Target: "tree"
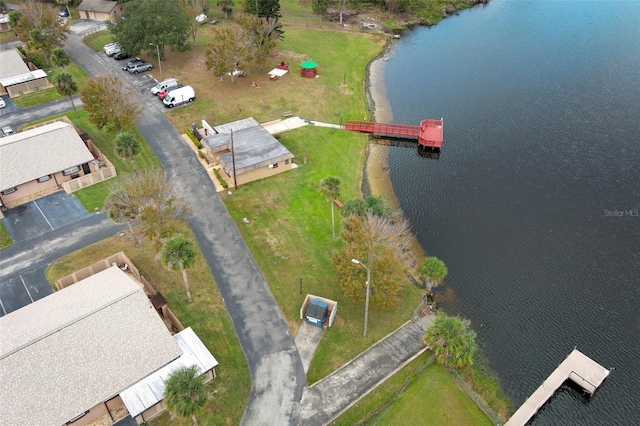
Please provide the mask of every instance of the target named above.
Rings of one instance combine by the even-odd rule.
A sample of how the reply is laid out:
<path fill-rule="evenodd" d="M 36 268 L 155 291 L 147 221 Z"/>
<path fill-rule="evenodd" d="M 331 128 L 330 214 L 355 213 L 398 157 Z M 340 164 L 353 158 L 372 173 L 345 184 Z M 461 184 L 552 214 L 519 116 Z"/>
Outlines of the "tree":
<path fill-rule="evenodd" d="M 77 112 L 75 105 L 73 101 L 73 97 L 78 91 L 78 87 L 77 83 L 74 78 L 70 73 L 64 71 L 54 75 L 52 79 L 55 87 L 59 94 L 64 96 L 68 96 L 71 102 L 73 109 Z"/>
<path fill-rule="evenodd" d="M 182 0 L 181 4 L 186 14 L 190 17 L 189 32 L 192 39 L 191 43 L 194 47 L 196 40 L 198 31 L 201 25 L 195 18 L 202 13 L 207 13 L 208 5 L 206 0 Z"/>
<path fill-rule="evenodd" d="M 143 235 L 153 241 L 159 244 L 161 240 L 168 237 L 174 233 L 177 227 L 176 222 L 184 219 L 189 210 L 183 200 L 177 197 L 172 182 L 167 179 L 163 170 L 146 170 L 122 177 L 117 180 L 111 181 L 109 188 L 110 195 L 107 200 L 107 210 L 112 218 L 117 221 L 130 221 L 135 219 L 139 220 L 143 226 Z"/>
<path fill-rule="evenodd" d="M 332 236 L 335 240 L 335 229 L 334 208 L 334 204 L 333 200 L 340 196 L 340 179 L 336 177 L 326 177 L 320 181 L 319 189 L 322 195 L 330 202 L 331 206 L 332 230 Z"/>
<path fill-rule="evenodd" d="M 279 0 L 245 0 L 244 7 L 246 13 L 250 14 L 262 19 L 267 23 L 266 28 L 268 28 L 268 37 L 274 36 L 281 39 L 284 33 L 279 20 L 282 16 L 280 12 L 280 5 Z"/>
<path fill-rule="evenodd" d="M 235 3 L 234 0 L 217 0 L 216 5 L 221 8 L 225 15 L 225 19 L 229 19 L 229 16 Z"/>
<path fill-rule="evenodd" d="M 406 280 L 405 273 L 410 264 L 410 246 L 413 241 L 414 237 L 410 231 L 408 221 L 400 217 L 390 218 L 382 218 L 370 212 L 364 217 L 355 215 L 345 218 L 343 222 L 342 237 L 344 242 L 341 248 L 332 253 L 333 265 L 337 273 L 335 280 L 336 284 L 354 301 L 359 302 L 364 300 L 363 284 L 366 280 L 366 275 L 363 268 L 354 268 L 351 259 L 355 258 L 363 262 L 371 270 L 371 306 L 384 307 L 391 306 L 397 302 L 397 296 Z"/>
<path fill-rule="evenodd" d="M 431 291 L 432 287 L 439 285 L 447 275 L 448 269 L 442 261 L 435 257 L 427 257 L 419 268 L 418 273 L 423 279 L 428 290 Z"/>
<path fill-rule="evenodd" d="M 254 48 L 252 52 L 255 60 L 261 69 L 265 58 L 274 51 L 280 39 L 280 34 L 273 26 L 275 21 L 271 21 L 259 18 L 253 15 L 245 14 L 236 18 L 236 21 L 252 39 L 252 43 Z"/>
<path fill-rule="evenodd" d="M 312 3 L 312 9 L 314 13 L 321 17 L 321 16 L 327 12 L 328 6 L 328 0 L 313 0 Z"/>
<path fill-rule="evenodd" d="M 346 201 L 342 210 L 343 217 L 346 217 L 352 215 L 364 216 L 369 212 L 381 217 L 388 218 L 393 215 L 393 210 L 388 204 L 386 198 L 383 196 L 377 196 L 369 195 L 365 199 L 359 198 L 354 198 Z"/>
<path fill-rule="evenodd" d="M 168 239 L 165 243 L 162 250 L 162 259 L 164 264 L 171 269 L 175 270 L 179 269 L 182 273 L 186 293 L 188 302 L 191 303 L 192 301 L 188 279 L 186 270 L 195 263 L 196 250 L 193 241 L 183 236 L 176 236 Z"/>
<path fill-rule="evenodd" d="M 61 48 L 55 48 L 52 52 L 50 60 L 53 65 L 57 67 L 60 67 L 64 69 L 64 67 L 70 64 L 71 60 L 69 56 L 65 50 Z"/>
<path fill-rule="evenodd" d="M 42 51 L 44 59 L 47 64 L 52 50 L 63 45 L 70 30 L 67 24 L 58 19 L 58 10 L 51 6 L 34 0 L 27 0 L 22 7 L 14 29 L 20 40 L 27 42 L 28 47 L 33 49 Z"/>
<path fill-rule="evenodd" d="M 194 425 L 198 424 L 196 417 L 197 412 L 203 408 L 206 402 L 207 394 L 203 375 L 198 375 L 198 370 L 196 365 L 189 367 L 182 367 L 174 371 L 170 376 L 165 383 L 164 399 L 168 409 L 176 412 L 180 417 L 187 418 L 191 417 Z"/>
<path fill-rule="evenodd" d="M 234 26 L 230 27 L 217 27 L 213 29 L 213 38 L 215 42 L 209 45 L 206 52 L 205 63 L 207 70 L 213 70 L 214 75 L 222 76 L 230 72 L 231 78 L 231 82 L 235 82 L 235 76 L 233 72 L 237 69 L 237 64 L 241 62 L 250 62 L 254 56 L 254 51 L 253 38 L 241 26 Z"/>
<path fill-rule="evenodd" d="M 125 158 L 130 160 L 134 171 L 136 170 L 134 159 L 135 156 L 139 154 L 140 150 L 140 144 L 138 140 L 133 132 L 122 132 L 117 135 L 115 139 L 116 147 L 116 152 L 120 157 Z"/>
<path fill-rule="evenodd" d="M 424 343 L 428 345 L 434 353 L 438 362 L 449 367 L 459 368 L 473 364 L 473 359 L 476 348 L 476 333 L 471 329 L 470 322 L 461 318 L 444 315 L 438 315 L 432 326 L 428 328 L 423 338 Z"/>
<path fill-rule="evenodd" d="M 81 92 L 85 110 L 88 112 L 89 120 L 99 128 L 107 127 L 113 130 L 120 131 L 133 128 L 136 120 L 141 113 L 141 106 L 130 93 L 122 79 L 116 76 L 110 75 L 103 75 L 89 80 L 87 85 Z"/>
<path fill-rule="evenodd" d="M 180 2 L 161 0 L 146 0 L 144 1 L 132 1 L 124 4 L 124 14 L 128 17 L 124 19 L 117 19 L 107 23 L 108 27 L 114 35 L 117 42 L 122 46 L 123 50 L 133 55 L 149 48 L 149 43 L 157 44 L 162 58 L 164 58 L 164 46 L 169 46 L 179 51 L 185 51 L 191 48 L 189 41 L 192 21 L 194 17 L 189 16 Z"/>

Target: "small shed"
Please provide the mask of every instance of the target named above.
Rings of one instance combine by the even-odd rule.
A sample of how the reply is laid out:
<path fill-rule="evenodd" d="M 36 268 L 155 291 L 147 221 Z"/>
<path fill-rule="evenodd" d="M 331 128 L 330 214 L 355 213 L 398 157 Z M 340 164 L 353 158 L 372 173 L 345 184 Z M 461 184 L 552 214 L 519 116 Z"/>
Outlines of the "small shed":
<path fill-rule="evenodd" d="M 315 78 L 317 75 L 317 68 L 318 66 L 316 62 L 310 61 L 305 61 L 300 64 L 301 68 L 301 76 L 305 78 Z"/>
<path fill-rule="evenodd" d="M 307 294 L 300 310 L 300 319 L 312 325 L 320 327 L 326 322 L 329 327 L 332 326 L 334 320 L 337 312 L 337 301 L 318 296 Z"/>
<path fill-rule="evenodd" d="M 78 5 L 77 10 L 80 15 L 80 19 L 103 21 L 113 21 L 115 17 L 122 15 L 123 10 L 123 6 L 116 1 L 102 0 L 84 0 Z"/>

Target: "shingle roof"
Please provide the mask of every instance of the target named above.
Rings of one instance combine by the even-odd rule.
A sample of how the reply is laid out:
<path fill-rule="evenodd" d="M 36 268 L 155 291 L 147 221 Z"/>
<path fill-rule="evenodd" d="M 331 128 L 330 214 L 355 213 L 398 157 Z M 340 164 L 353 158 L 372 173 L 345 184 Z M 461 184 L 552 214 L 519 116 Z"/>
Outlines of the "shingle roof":
<path fill-rule="evenodd" d="M 164 398 L 165 382 L 171 375 L 175 371 L 180 368 L 185 367 L 197 366 L 199 375 L 200 375 L 214 368 L 218 365 L 217 361 L 190 327 L 173 336 L 174 339 L 182 351 L 182 355 L 177 359 L 136 384 L 120 393 L 120 396 L 132 417 L 136 416 L 159 402 Z"/>
<path fill-rule="evenodd" d="M 60 122 L 54 123 L 5 137 L 0 139 L 0 190 L 5 190 L 36 179 L 40 177 L 58 172 L 94 160 L 93 156 L 71 124 Z"/>
<path fill-rule="evenodd" d="M 77 10 L 81 11 L 102 12 L 107 13 L 111 13 L 117 5 L 117 1 L 97 0 L 83 0 L 77 8 Z"/>
<path fill-rule="evenodd" d="M 113 396 L 176 359 L 181 351 L 139 285 L 116 266 L 108 269 L 0 318 L 0 425 L 60 425 Z"/>
<path fill-rule="evenodd" d="M 17 76 L 29 73 L 30 71 L 28 67 L 24 62 L 19 52 L 15 49 L 0 51 L 0 80 Z"/>

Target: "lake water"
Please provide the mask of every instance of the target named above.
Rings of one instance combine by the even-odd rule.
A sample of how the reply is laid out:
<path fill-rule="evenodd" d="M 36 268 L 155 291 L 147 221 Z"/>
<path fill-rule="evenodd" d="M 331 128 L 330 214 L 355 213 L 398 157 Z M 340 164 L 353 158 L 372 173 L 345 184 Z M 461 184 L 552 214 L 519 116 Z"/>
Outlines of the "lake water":
<path fill-rule="evenodd" d="M 404 34 L 385 66 L 384 82 L 395 123 L 418 124 L 421 119 L 445 117 L 445 140 L 440 160 L 424 160 L 411 148 L 389 148 L 390 177 L 398 200 L 425 251 L 444 260 L 450 272 L 440 293 L 448 298 L 441 304 L 448 312 L 470 318 L 493 369 L 498 373 L 507 395 L 517 408 L 576 346 L 599 363 L 615 369 L 587 406 L 562 390 L 535 419 L 534 425 L 640 425 L 640 412 L 637 401 L 640 396 L 640 1 L 525 1 L 493 0 L 490 4 L 469 9 L 430 28 L 417 28 Z"/>

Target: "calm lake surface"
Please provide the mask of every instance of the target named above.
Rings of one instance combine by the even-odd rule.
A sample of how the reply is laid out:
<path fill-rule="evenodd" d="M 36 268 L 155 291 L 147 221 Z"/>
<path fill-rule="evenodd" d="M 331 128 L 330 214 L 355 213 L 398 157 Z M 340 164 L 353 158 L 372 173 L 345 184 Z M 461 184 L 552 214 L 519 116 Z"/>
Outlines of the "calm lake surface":
<path fill-rule="evenodd" d="M 395 123 L 418 124 L 421 119 L 445 117 L 445 142 L 440 160 L 424 160 L 411 148 L 390 148 L 389 159 L 393 189 L 423 248 L 448 264 L 449 274 L 440 294 L 447 297 L 442 308 L 471 320 L 492 367 L 498 374 L 508 397 L 517 408 L 575 347 L 606 367 L 616 368 L 587 406 L 567 391 L 561 391 L 536 418 L 533 425 L 640 425 L 640 169 L 640 1 L 531 1 L 493 0 L 490 4 L 465 11 L 431 28 L 417 28 L 404 34 L 385 67 L 385 84 Z"/>

